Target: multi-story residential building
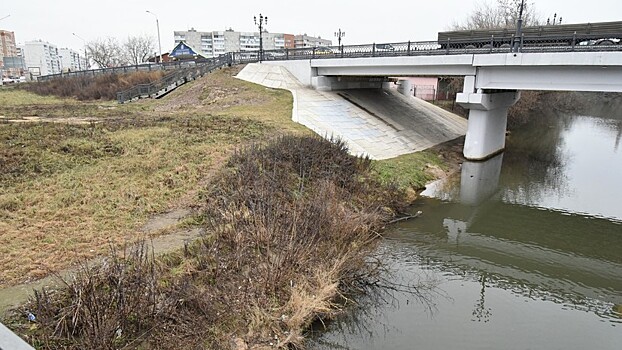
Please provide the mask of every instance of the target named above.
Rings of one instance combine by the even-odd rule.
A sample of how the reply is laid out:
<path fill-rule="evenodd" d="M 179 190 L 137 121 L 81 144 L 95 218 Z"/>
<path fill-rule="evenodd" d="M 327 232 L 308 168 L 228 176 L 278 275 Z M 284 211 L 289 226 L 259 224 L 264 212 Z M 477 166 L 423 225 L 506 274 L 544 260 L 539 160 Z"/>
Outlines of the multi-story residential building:
<path fill-rule="evenodd" d="M 193 28 L 187 31 L 174 31 L 175 46 L 182 41 L 188 45 L 207 57 L 214 57 L 229 52 L 243 52 L 258 51 L 260 46 L 260 39 L 259 32 L 237 32 L 232 29 L 222 31 L 200 32 Z M 272 33 L 265 31 L 262 34 L 263 46 L 264 50 L 271 50 L 297 47 L 295 43 L 297 36 L 291 34 L 277 33 Z M 317 38 L 313 38 L 305 35 L 308 44 L 314 39 L 322 44 L 316 46 L 331 46 L 331 41 Z"/>
<path fill-rule="evenodd" d="M 83 70 L 87 69 L 84 58 L 77 52 L 71 49 L 67 48 L 60 48 L 58 51 L 60 62 L 60 67 L 63 72 Z"/>
<path fill-rule="evenodd" d="M 39 40 L 34 41 L 28 41 L 25 43 L 24 50 L 26 65 L 30 73 L 34 76 L 39 76 L 61 73 L 61 66 L 58 49 L 55 45 Z"/>
<path fill-rule="evenodd" d="M 291 34 L 284 34 L 284 44 L 285 48 L 291 49 L 295 48 L 295 35 Z"/>
<path fill-rule="evenodd" d="M 0 71 L 2 71 L 2 78 L 11 77 L 17 77 L 21 75 L 21 70 L 16 63 L 18 60 L 17 46 L 16 45 L 14 32 L 4 30 L 0 30 Z"/>
<path fill-rule="evenodd" d="M 332 46 L 332 41 L 327 39 L 323 39 L 320 37 L 313 37 L 306 34 L 296 35 L 294 40 L 294 44 L 296 48 L 316 47 L 325 46 Z"/>

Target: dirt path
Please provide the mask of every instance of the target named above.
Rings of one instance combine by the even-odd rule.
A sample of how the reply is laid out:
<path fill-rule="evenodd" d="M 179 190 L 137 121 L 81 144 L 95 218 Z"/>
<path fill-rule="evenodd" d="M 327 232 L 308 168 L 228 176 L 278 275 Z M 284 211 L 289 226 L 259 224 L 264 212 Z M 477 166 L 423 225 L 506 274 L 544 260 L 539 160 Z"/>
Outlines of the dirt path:
<path fill-rule="evenodd" d="M 155 254 L 159 255 L 167 253 L 183 247 L 184 244 L 197 238 L 202 234 L 203 230 L 198 228 L 188 229 L 179 229 L 178 226 L 180 222 L 191 214 L 191 210 L 186 208 L 180 208 L 158 215 L 152 217 L 140 230 L 146 237 L 160 233 L 167 230 L 172 230 L 172 233 L 156 237 L 149 241 L 149 245 Z M 51 275 L 39 280 L 9 287 L 0 290 L 0 316 L 3 316 L 9 309 L 14 308 L 23 303 L 32 295 L 34 290 L 38 290 L 42 288 L 52 289 L 60 287 L 62 284 L 58 276 L 68 279 L 75 270 L 75 267 L 60 272 L 56 275 Z M 87 261 L 89 265 L 99 263 L 103 261 L 104 257 L 100 257 Z"/>

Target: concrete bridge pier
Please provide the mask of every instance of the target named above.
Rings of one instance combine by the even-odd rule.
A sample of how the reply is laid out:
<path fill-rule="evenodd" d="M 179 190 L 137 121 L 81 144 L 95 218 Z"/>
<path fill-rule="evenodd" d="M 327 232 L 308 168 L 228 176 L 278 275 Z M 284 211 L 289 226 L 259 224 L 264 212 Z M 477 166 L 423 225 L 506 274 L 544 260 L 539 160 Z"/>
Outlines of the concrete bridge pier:
<path fill-rule="evenodd" d="M 520 97 L 520 92 L 513 90 L 484 90 L 480 89 L 476 92 L 466 92 L 474 90 L 470 87 L 474 86 L 475 77 L 468 75 L 465 79 L 465 88 L 463 93 L 459 93 L 456 98 L 456 102 L 465 108 L 469 109 L 469 115 L 466 138 L 463 153 L 466 159 L 475 161 L 480 160 L 485 160 L 503 151 L 505 147 L 505 137 L 507 122 L 507 116 L 509 108 L 517 102 Z"/>

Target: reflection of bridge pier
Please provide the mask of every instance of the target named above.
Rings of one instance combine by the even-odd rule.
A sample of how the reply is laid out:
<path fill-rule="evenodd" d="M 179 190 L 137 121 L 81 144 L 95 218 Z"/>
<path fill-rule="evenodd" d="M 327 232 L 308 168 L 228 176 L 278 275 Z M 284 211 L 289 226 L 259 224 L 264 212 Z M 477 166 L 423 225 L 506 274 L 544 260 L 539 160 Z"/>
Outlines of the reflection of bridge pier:
<path fill-rule="evenodd" d="M 498 154 L 497 156 L 482 162 L 465 161 L 462 165 L 461 175 L 460 198 L 460 202 L 466 205 L 476 206 L 482 203 L 494 195 L 497 191 L 503 158 L 503 154 Z"/>

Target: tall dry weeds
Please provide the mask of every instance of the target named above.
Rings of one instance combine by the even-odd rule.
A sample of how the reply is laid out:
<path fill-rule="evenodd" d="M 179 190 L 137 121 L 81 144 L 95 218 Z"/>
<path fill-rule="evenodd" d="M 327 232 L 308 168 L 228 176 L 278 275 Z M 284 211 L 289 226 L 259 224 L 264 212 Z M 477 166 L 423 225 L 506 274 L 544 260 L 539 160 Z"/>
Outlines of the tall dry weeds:
<path fill-rule="evenodd" d="M 85 269 L 61 291 L 54 294 L 39 292 L 30 306 L 37 316 L 38 329 L 29 336 L 45 348 L 145 348 L 172 349 L 181 347 L 222 349 L 244 346 L 302 347 L 305 331 L 314 320 L 333 318 L 349 295 L 363 290 L 367 282 L 375 280 L 379 266 L 368 258 L 375 247 L 379 231 L 403 201 L 401 193 L 395 189 L 382 186 L 370 176 L 371 164 L 369 159 L 351 157 L 342 141 L 327 141 L 317 137 L 284 136 L 266 145 L 251 145 L 234 154 L 220 176 L 204 190 L 203 218 L 208 234 L 179 252 L 154 260 L 149 258 L 140 250 L 124 259 L 115 258 L 100 267 Z"/>

